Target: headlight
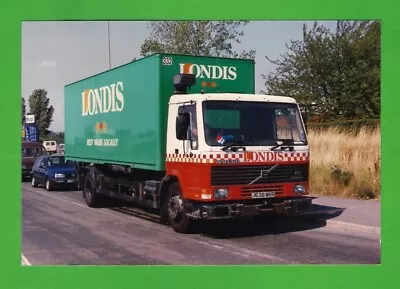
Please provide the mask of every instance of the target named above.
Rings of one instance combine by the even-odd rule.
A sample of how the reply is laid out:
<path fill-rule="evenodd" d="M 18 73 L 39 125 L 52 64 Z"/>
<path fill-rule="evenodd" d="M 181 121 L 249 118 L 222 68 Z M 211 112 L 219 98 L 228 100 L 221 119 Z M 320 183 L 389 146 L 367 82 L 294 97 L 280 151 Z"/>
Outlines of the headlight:
<path fill-rule="evenodd" d="M 294 193 L 299 194 L 304 194 L 306 190 L 305 191 L 305 186 L 303 185 L 295 185 L 293 189 Z"/>
<path fill-rule="evenodd" d="M 56 173 L 55 176 L 55 178 L 63 178 L 66 176 L 64 174 L 60 174 Z"/>
<path fill-rule="evenodd" d="M 214 190 L 214 196 L 216 199 L 220 199 L 227 198 L 228 196 L 228 189 L 226 188 L 218 188 Z"/>

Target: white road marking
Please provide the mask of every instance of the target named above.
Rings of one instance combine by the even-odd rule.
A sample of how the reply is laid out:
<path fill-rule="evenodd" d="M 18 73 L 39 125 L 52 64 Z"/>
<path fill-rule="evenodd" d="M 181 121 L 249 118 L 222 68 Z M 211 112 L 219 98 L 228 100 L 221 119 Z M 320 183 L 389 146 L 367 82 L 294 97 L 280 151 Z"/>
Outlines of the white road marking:
<path fill-rule="evenodd" d="M 25 254 L 21 254 L 22 261 L 22 265 L 29 266 L 31 266 L 31 264 L 24 255 Z"/>
<path fill-rule="evenodd" d="M 219 250 L 222 249 L 223 249 L 223 247 L 218 245 L 213 244 L 206 242 L 200 241 L 196 241 L 197 243 L 208 246 L 212 247 Z"/>
<path fill-rule="evenodd" d="M 237 255 L 248 258 L 255 257 L 257 257 L 263 259 L 268 259 L 287 264 L 295 264 L 296 262 L 291 261 L 271 255 L 252 250 L 235 246 L 230 246 L 227 244 L 223 244 L 225 245 L 221 246 L 207 242 L 198 241 L 196 240 L 197 243 L 215 248 L 215 249 L 228 251 L 229 253 Z"/>
<path fill-rule="evenodd" d="M 298 263 L 291 261 L 274 256 L 256 251 L 238 247 L 226 244 L 222 244 L 222 246 L 208 242 L 201 241 L 192 239 L 187 237 L 181 236 L 181 239 L 185 239 L 189 241 L 194 241 L 200 244 L 211 247 L 218 250 L 224 251 L 247 258 L 256 257 L 264 259 L 274 260 L 278 262 L 289 264 L 293 264 Z M 122 216 L 104 211 L 100 209 L 91 208 L 86 205 L 81 204 L 70 200 L 70 199 L 63 197 L 58 197 L 45 192 L 33 190 L 28 189 L 27 191 L 40 194 L 44 196 L 48 197 L 64 202 L 76 205 L 83 208 L 88 209 L 101 213 L 126 220 L 126 216 Z"/>

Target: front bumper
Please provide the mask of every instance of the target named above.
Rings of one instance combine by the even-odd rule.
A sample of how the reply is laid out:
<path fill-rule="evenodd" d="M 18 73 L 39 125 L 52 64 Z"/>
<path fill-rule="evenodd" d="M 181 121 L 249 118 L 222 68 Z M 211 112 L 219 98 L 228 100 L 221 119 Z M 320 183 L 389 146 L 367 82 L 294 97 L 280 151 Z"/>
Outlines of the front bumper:
<path fill-rule="evenodd" d="M 196 203 L 190 202 L 186 203 L 187 216 L 196 219 L 223 219 L 262 215 L 268 213 L 274 213 L 286 215 L 294 215 L 307 210 L 311 207 L 312 202 L 312 198 L 306 197 L 294 197 L 292 198 L 278 198 L 253 202 L 239 201 L 219 203 Z"/>
<path fill-rule="evenodd" d="M 77 180 L 76 179 L 58 178 L 49 178 L 51 185 L 56 186 L 73 186 L 77 184 Z"/>

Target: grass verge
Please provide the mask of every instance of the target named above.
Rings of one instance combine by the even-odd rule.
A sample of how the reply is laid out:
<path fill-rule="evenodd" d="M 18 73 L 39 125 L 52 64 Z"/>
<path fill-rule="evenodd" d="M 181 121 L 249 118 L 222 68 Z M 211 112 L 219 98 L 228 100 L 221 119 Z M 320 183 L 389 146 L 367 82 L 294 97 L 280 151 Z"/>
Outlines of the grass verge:
<path fill-rule="evenodd" d="M 312 195 L 331 195 L 349 197 L 363 199 L 380 199 L 380 149 L 381 145 L 380 140 L 380 127 L 372 129 L 363 127 L 357 132 L 346 132 L 337 128 L 319 129 L 309 129 L 309 137 L 311 158 L 310 177 L 310 191 Z"/>

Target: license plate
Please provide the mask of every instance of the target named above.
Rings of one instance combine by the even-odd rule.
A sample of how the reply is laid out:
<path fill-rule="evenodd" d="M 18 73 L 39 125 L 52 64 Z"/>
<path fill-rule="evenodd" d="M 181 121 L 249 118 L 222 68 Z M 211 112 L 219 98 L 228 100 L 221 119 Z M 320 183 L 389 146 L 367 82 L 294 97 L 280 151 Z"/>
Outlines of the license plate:
<path fill-rule="evenodd" d="M 68 183 L 73 183 L 75 181 L 73 180 L 67 180 Z"/>
<path fill-rule="evenodd" d="M 251 197 L 253 199 L 266 198 L 270 198 L 275 197 L 275 192 L 252 192 Z"/>

